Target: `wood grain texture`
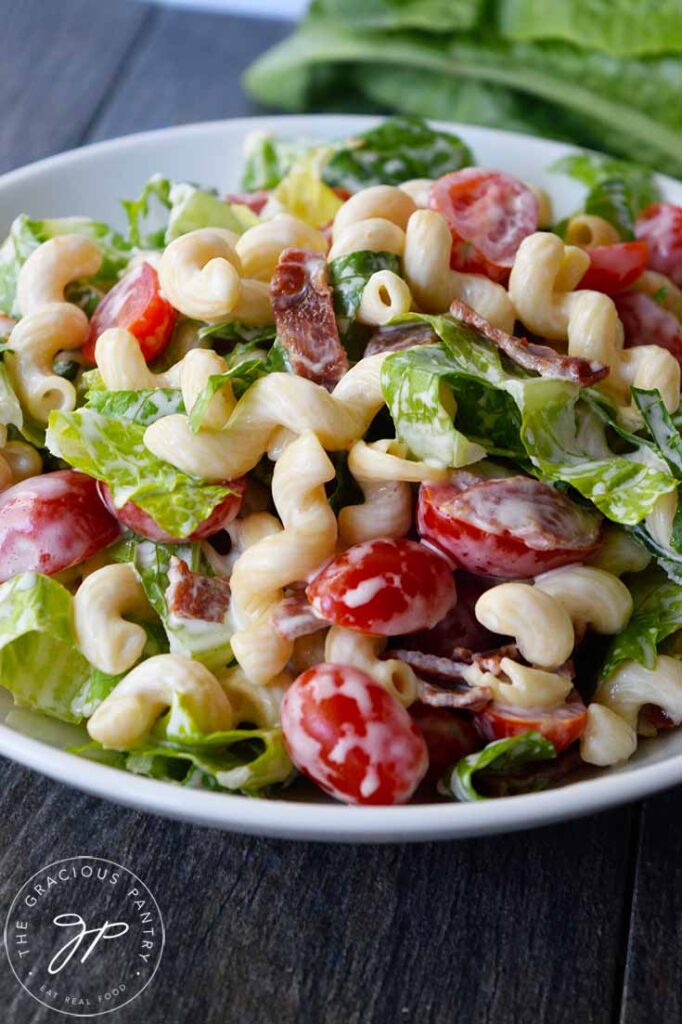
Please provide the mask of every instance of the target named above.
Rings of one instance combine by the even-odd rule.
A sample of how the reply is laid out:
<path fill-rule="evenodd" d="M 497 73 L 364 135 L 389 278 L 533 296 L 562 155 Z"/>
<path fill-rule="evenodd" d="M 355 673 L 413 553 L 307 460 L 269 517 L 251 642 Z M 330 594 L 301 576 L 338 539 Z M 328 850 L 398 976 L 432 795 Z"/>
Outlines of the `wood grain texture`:
<path fill-rule="evenodd" d="M 173 11 L 155 12 L 153 25 L 138 48 L 118 86 L 88 135 L 88 140 L 100 139 L 120 134 L 187 122 L 245 115 L 264 112 L 245 96 L 240 86 L 240 76 L 256 55 L 277 42 L 291 31 L 291 23 Z"/>
<path fill-rule="evenodd" d="M 627 868 L 622 852 L 629 844 L 630 813 L 619 812 L 532 833 L 467 842 L 387 847 L 337 847 L 236 837 L 141 815 L 73 792 L 17 767 L 5 766 L 0 804 L 0 901 L 4 910 L 24 879 L 54 859 L 80 854 L 106 857 L 129 867 L 145 881 L 160 904 L 167 930 L 166 950 L 155 982 L 129 1007 L 111 1016 L 115 1024 L 242 1024 L 451 1024 L 610 1024 Z M 4 963 L 0 972 L 0 1000 L 13 1024 L 45 1024 L 55 1018 L 19 990 Z"/>
<path fill-rule="evenodd" d="M 629 938 L 620 1024 L 675 1024 L 682 1020 L 682 959 L 679 952 L 682 946 L 682 802 L 680 790 L 676 789 L 646 802 L 643 812 L 630 916 Z"/>
<path fill-rule="evenodd" d="M 2 57 L 0 61 L 0 96 L 2 103 L 0 122 L 0 172 L 78 144 L 103 101 L 115 86 L 117 76 L 136 38 L 151 15 L 145 6 L 123 2 L 93 4 L 90 0 L 5 0 L 1 6 Z"/>

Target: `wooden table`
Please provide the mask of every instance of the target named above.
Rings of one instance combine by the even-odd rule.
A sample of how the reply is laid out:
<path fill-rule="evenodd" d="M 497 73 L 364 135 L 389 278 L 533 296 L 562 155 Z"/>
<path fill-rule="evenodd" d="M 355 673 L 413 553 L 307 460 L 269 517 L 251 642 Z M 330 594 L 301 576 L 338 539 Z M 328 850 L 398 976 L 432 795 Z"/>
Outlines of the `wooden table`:
<path fill-rule="evenodd" d="M 138 814 L 86 796 L 1 760 L 0 835 L 2 917 L 21 882 L 50 861 L 78 854 L 100 855 L 128 866 L 148 883 L 161 905 L 168 929 L 165 955 L 155 981 L 132 1005 L 107 1017 L 115 1024 L 451 1024 L 677 1024 L 682 1018 L 682 791 L 677 790 L 640 804 L 559 826 L 507 837 L 417 846 L 342 847 L 243 838 Z M 120 0 L 5 0 L 0 67 L 0 171 L 97 139 L 170 124 L 253 113 L 255 108 L 239 89 L 239 74 L 252 58 L 288 32 L 286 24 L 168 11 Z M 3 957 L 0 973 L 0 1018 L 10 1024 L 37 1024 L 59 1019 L 20 990 Z"/>

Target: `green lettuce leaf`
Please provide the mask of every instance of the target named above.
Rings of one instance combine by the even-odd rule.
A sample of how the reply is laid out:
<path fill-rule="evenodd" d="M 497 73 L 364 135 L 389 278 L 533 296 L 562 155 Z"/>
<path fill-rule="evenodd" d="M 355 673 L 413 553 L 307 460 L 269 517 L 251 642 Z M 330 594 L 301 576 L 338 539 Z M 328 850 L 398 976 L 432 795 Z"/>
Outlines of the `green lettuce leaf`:
<path fill-rule="evenodd" d="M 233 343 L 235 347 L 239 344 L 250 345 L 254 348 L 261 346 L 268 347 L 276 338 L 276 329 L 274 325 L 253 326 L 244 324 L 237 320 L 227 322 L 208 324 L 200 328 L 198 334 L 200 339 L 212 338 L 214 347 L 216 342 L 226 342 Z M 240 353 L 244 353 L 248 349 L 241 349 Z"/>
<path fill-rule="evenodd" d="M 344 339 L 349 333 L 357 315 L 365 286 L 373 274 L 381 270 L 389 270 L 399 275 L 401 271 L 400 261 L 398 257 L 390 253 L 384 252 L 358 251 L 336 258 L 328 263 L 329 282 L 333 289 L 334 307 L 341 338 Z"/>
<path fill-rule="evenodd" d="M 649 444 L 628 433 L 627 438 L 634 450 L 626 454 L 616 454 L 607 444 L 607 429 L 618 429 L 616 416 L 605 399 L 583 392 L 574 383 L 548 378 L 531 377 L 509 363 L 489 341 L 450 315 L 436 316 L 410 314 L 401 318 L 401 322 L 428 322 L 441 340 L 443 355 L 437 357 L 440 372 L 452 385 L 455 399 L 459 400 L 460 380 L 474 382 L 478 393 L 493 390 L 509 397 L 484 409 L 487 418 L 479 414 L 480 403 L 470 400 L 457 409 L 456 427 L 468 438 L 474 438 L 492 454 L 500 454 L 500 439 L 512 450 L 522 449 L 537 474 L 551 482 L 569 484 L 583 496 L 594 503 L 605 516 L 624 525 L 634 525 L 646 517 L 660 496 L 675 489 L 676 481 L 659 459 L 652 459 Z M 419 348 L 387 356 L 382 371 L 382 379 L 392 372 L 391 366 L 399 360 L 403 367 L 424 359 Z M 506 415 L 508 398 L 516 405 L 517 416 Z M 433 410 L 434 425 L 440 417 L 440 410 Z M 428 446 L 421 448 L 423 458 L 428 458 Z M 513 436 L 518 425 L 518 437 Z"/>
<path fill-rule="evenodd" d="M 633 614 L 624 630 L 612 641 L 601 672 L 601 678 L 608 678 L 623 661 L 634 660 L 651 670 L 655 665 L 659 645 L 682 628 L 682 585 L 671 580 L 665 580 L 659 571 L 646 574 L 645 585 L 641 586 L 639 592 L 634 592 L 635 602 Z"/>
<path fill-rule="evenodd" d="M 244 149 L 244 160 L 241 183 L 242 190 L 249 191 L 270 190 L 275 188 L 293 166 L 297 160 L 317 145 L 309 140 L 284 138 L 265 132 L 254 132 L 248 136 Z"/>
<path fill-rule="evenodd" d="M 0 677 L 3 686 L 11 692 L 17 702 L 64 721 L 79 722 L 90 715 L 122 677 L 108 675 L 92 667 L 79 650 L 73 630 L 73 598 L 71 593 L 55 579 L 34 573 L 23 573 L 0 585 Z M 153 627 L 145 627 L 149 636 L 143 657 L 160 653 L 168 648 Z"/>
<path fill-rule="evenodd" d="M 285 747 L 281 728 L 263 729 L 237 728 L 228 731 L 206 734 L 199 730 L 188 711 L 181 694 L 175 694 L 170 711 L 155 727 L 152 734 L 134 750 L 128 753 L 108 751 L 95 742 L 76 748 L 71 751 L 85 757 L 114 765 L 134 773 L 183 785 L 241 792 L 250 796 L 265 796 L 270 787 L 286 783 L 296 774 Z"/>
<path fill-rule="evenodd" d="M 589 189 L 587 203 L 593 197 L 592 204 L 598 203 L 600 195 L 600 187 L 608 185 L 612 191 L 615 187 L 609 183 L 618 182 L 622 197 L 618 202 L 627 204 L 630 217 L 635 217 L 643 208 L 660 199 L 660 190 L 650 170 L 636 163 L 616 159 L 597 153 L 584 152 L 567 155 L 551 165 L 550 171 L 566 174 L 585 185 Z M 587 211 L 597 213 L 596 209 Z"/>
<path fill-rule="evenodd" d="M 121 390 L 111 391 L 104 389 L 96 388 L 88 392 L 86 407 L 105 417 L 110 417 L 133 422 L 145 427 L 159 419 L 172 414 L 185 412 L 181 391 L 172 388 L 143 389 L 132 391 Z"/>
<path fill-rule="evenodd" d="M 137 573 L 150 603 L 159 616 L 167 636 L 171 653 L 193 658 L 205 664 L 213 670 L 226 665 L 233 660 L 230 643 L 234 625 L 224 623 L 191 621 L 170 614 L 166 597 L 166 591 L 169 585 L 169 573 L 171 557 L 175 556 L 185 562 L 191 571 L 213 576 L 198 543 L 172 545 L 137 540 L 132 538 L 120 543 L 111 553 L 115 561 L 131 563 Z"/>
<path fill-rule="evenodd" d="M 452 375 L 452 363 L 442 348 L 435 346 L 422 346 L 410 350 L 394 353 L 385 360 L 382 369 L 382 390 L 395 425 L 397 438 L 407 446 L 414 457 L 440 467 L 461 467 L 481 460 L 486 454 L 485 448 L 471 441 L 455 427 L 456 406 L 449 380 Z"/>
<path fill-rule="evenodd" d="M 442 786 L 446 793 L 461 801 L 469 802 L 487 799 L 475 788 L 480 777 L 492 774 L 499 775 L 516 772 L 535 762 L 540 762 L 554 759 L 557 755 L 554 745 L 538 732 L 531 731 L 508 738 L 493 741 L 481 750 L 459 760 L 443 779 Z"/>
<path fill-rule="evenodd" d="M 161 528 L 174 537 L 187 537 L 208 517 L 218 503 L 230 493 L 230 486 L 206 484 L 188 475 L 153 455 L 144 445 L 145 427 L 136 423 L 102 415 L 93 409 L 84 408 L 68 413 L 53 411 L 50 415 L 46 443 L 52 454 L 61 458 L 70 465 L 107 484 L 117 508 L 131 500 L 149 514 Z"/>
<path fill-rule="evenodd" d="M 225 228 L 239 234 L 260 222 L 258 216 L 245 205 L 231 203 L 192 185 L 184 183 L 173 183 L 169 195 L 171 206 L 165 237 L 166 244 L 178 237 L 191 231 L 208 227 Z"/>
<path fill-rule="evenodd" d="M 232 204 L 221 199 L 216 193 L 185 182 L 174 182 L 157 174 L 148 181 L 139 197 L 133 200 L 121 200 L 128 220 L 129 237 L 131 245 L 142 250 L 159 250 L 176 238 L 193 230 L 206 227 L 223 227 L 240 234 L 260 220 L 248 207 L 241 204 Z"/>
<path fill-rule="evenodd" d="M 61 234 L 74 233 L 83 235 L 96 244 L 102 255 L 102 264 L 99 271 L 87 281 L 95 288 L 106 290 L 111 287 L 126 268 L 132 253 L 130 244 L 118 233 L 106 224 L 82 217 L 76 217 L 36 220 L 22 214 L 15 219 L 11 226 L 9 234 L 0 248 L 0 311 L 17 318 L 21 314 L 16 304 L 16 292 L 19 270 L 30 254 L 42 243 Z"/>
<path fill-rule="evenodd" d="M 601 50 L 615 56 L 633 56 L 682 52 L 682 21 L 678 0 L 604 0 L 563 0 L 559 3 L 548 4 L 545 0 L 502 0 L 499 6 L 499 22 L 502 33 L 517 41 L 529 41 L 561 39 L 587 49 Z"/>
<path fill-rule="evenodd" d="M 434 178 L 471 164 L 472 156 L 467 146 L 456 135 L 431 129 L 421 118 L 404 116 L 392 118 L 350 140 L 347 148 L 338 149 L 325 166 L 323 174 L 325 181 L 330 185 L 347 189 L 352 192 L 377 184 L 398 184 L 412 178 Z"/>
<path fill-rule="evenodd" d="M 190 428 L 194 434 L 200 429 L 211 400 L 218 391 L 227 383 L 231 384 L 235 395 L 238 399 L 250 387 L 253 382 L 269 372 L 267 359 L 257 358 L 243 360 L 237 363 L 224 373 L 210 376 L 207 383 L 192 408 L 189 417 Z"/>

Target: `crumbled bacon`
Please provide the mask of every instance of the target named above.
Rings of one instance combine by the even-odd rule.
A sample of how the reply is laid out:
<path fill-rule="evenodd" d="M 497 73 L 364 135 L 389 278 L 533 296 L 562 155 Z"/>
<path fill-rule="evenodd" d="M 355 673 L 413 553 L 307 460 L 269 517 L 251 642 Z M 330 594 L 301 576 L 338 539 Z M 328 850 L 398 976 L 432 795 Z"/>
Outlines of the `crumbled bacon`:
<path fill-rule="evenodd" d="M 193 619 L 208 622 L 224 622 L 230 603 L 230 592 L 229 581 L 223 577 L 210 577 L 192 571 L 183 560 L 173 556 L 170 563 L 169 575 L 169 585 L 165 594 L 170 614 L 186 619 Z"/>
<path fill-rule="evenodd" d="M 285 639 L 294 640 L 300 637 L 310 635 L 328 627 L 329 623 L 317 616 L 306 598 L 305 593 L 301 593 L 284 599 L 275 608 L 272 618 L 273 627 L 280 637 Z"/>
<path fill-rule="evenodd" d="M 511 359 L 525 369 L 536 372 L 542 376 L 570 380 L 584 387 L 593 385 L 608 375 L 609 367 L 580 358 L 564 355 L 545 345 L 537 344 L 509 334 L 495 327 L 466 304 L 455 299 L 450 306 L 450 313 L 467 326 L 481 334 L 498 347 Z"/>
<path fill-rule="evenodd" d="M 438 337 L 428 323 L 422 322 L 416 322 L 378 328 L 372 335 L 365 349 L 364 356 L 367 357 L 378 353 L 398 351 L 415 347 L 421 345 L 434 344 L 438 343 Z"/>
<path fill-rule="evenodd" d="M 316 252 L 290 248 L 282 253 L 272 279 L 270 291 L 278 339 L 287 351 L 293 372 L 322 385 L 331 390 L 348 369 L 347 355 L 340 341 L 325 257 Z"/>
<path fill-rule="evenodd" d="M 387 653 L 411 666 L 418 675 L 418 692 L 419 700 L 433 707 L 464 708 L 475 711 L 480 710 L 493 699 L 491 688 L 487 684 L 467 685 L 465 678 L 465 671 L 472 663 L 470 652 L 462 651 L 466 657 L 459 661 L 411 650 L 393 649 Z"/>
<path fill-rule="evenodd" d="M 485 683 L 470 687 L 462 686 L 451 689 L 437 686 L 419 679 L 418 688 L 418 699 L 429 706 L 456 709 L 461 709 L 465 708 L 471 711 L 479 711 L 492 701 L 492 688 Z"/>

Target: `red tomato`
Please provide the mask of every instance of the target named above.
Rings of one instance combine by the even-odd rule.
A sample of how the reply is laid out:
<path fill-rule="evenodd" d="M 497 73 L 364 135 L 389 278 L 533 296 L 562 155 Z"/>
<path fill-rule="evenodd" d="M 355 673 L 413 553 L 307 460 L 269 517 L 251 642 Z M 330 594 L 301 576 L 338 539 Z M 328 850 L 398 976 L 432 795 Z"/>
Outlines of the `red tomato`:
<path fill-rule="evenodd" d="M 646 242 L 625 242 L 595 247 L 588 251 L 590 265 L 577 287 L 581 289 L 589 289 L 612 295 L 625 290 L 636 281 L 647 266 L 648 256 L 648 246 Z"/>
<path fill-rule="evenodd" d="M 176 311 L 162 295 L 156 270 L 147 263 L 143 263 L 123 277 L 103 298 L 91 318 L 89 336 L 82 349 L 83 359 L 90 365 L 95 365 L 95 347 L 97 339 L 106 330 L 113 327 L 125 328 L 136 337 L 146 360 L 151 361 L 164 350 L 169 342 L 176 318 Z"/>
<path fill-rule="evenodd" d="M 647 242 L 649 247 L 649 267 L 668 276 L 678 287 L 682 287 L 682 207 L 667 203 L 656 203 L 650 205 L 638 216 L 635 227 L 636 237 Z"/>
<path fill-rule="evenodd" d="M 462 571 L 457 572 L 457 603 L 433 628 L 416 634 L 400 638 L 396 645 L 440 657 L 452 658 L 454 647 L 461 647 L 476 652 L 486 651 L 502 645 L 506 642 L 505 638 L 488 630 L 477 621 L 474 610 L 476 602 L 482 593 L 491 586 L 491 582 Z"/>
<path fill-rule="evenodd" d="M 421 484 L 417 513 L 418 530 L 422 537 L 452 557 L 463 568 L 478 575 L 512 579 L 528 578 L 548 570 L 583 560 L 598 549 L 600 541 L 600 519 L 595 515 L 574 504 L 562 493 L 536 479 L 519 476 L 484 480 L 466 470 L 455 475 L 448 484 Z"/>
<path fill-rule="evenodd" d="M 457 600 L 453 573 L 444 558 L 417 542 L 403 539 L 377 539 L 355 545 L 336 558 L 312 580 L 306 591 L 308 599 L 317 613 L 323 618 L 337 625 L 375 635 L 392 636 L 430 628 L 440 621 Z"/>
<path fill-rule="evenodd" d="M 239 193 L 230 193 L 225 196 L 225 201 L 233 204 L 246 205 L 254 214 L 259 215 L 266 204 L 269 196 L 268 192 L 264 190 Z"/>
<path fill-rule="evenodd" d="M 495 280 L 506 280 L 521 241 L 536 230 L 538 217 L 537 201 L 528 187 L 510 175 L 502 172 L 492 172 L 476 168 L 468 168 L 442 176 L 430 188 L 429 205 L 447 219 L 453 238 L 453 250 L 451 264 L 454 269 L 485 274 Z"/>
<path fill-rule="evenodd" d="M 131 501 L 116 509 L 109 487 L 103 482 L 98 483 L 99 492 L 103 502 L 114 517 L 121 523 L 139 535 L 159 543 L 177 543 L 202 539 L 209 537 L 223 529 L 236 517 L 240 510 L 246 486 L 246 478 L 240 478 L 228 484 L 235 493 L 228 495 L 217 505 L 209 516 L 199 525 L 195 531 L 185 538 L 176 538 L 163 531 L 151 516 Z"/>
<path fill-rule="evenodd" d="M 285 743 L 294 764 L 329 794 L 342 801 L 360 804 L 393 804 L 407 802 L 429 767 L 425 740 L 406 710 L 393 695 L 364 672 L 354 667 L 323 663 L 308 670 L 298 677 L 287 690 L 282 703 L 281 718 Z"/>
<path fill-rule="evenodd" d="M 409 715 L 417 724 L 424 738 L 428 750 L 429 766 L 425 780 L 435 785 L 444 773 L 462 758 L 480 749 L 484 744 L 471 715 L 464 712 L 432 707 L 418 702 L 409 707 Z"/>
<path fill-rule="evenodd" d="M 626 348 L 641 345 L 655 344 L 669 350 L 682 364 L 682 326 L 675 315 L 646 294 L 635 292 L 628 292 L 614 297 L 618 313 L 624 328 Z"/>
<path fill-rule="evenodd" d="M 488 741 L 510 737 L 529 731 L 538 731 L 553 743 L 559 754 L 580 737 L 585 729 L 587 721 L 587 709 L 578 694 L 574 693 L 567 702 L 554 709 L 538 708 L 528 709 L 504 706 L 494 702 L 474 715 L 483 734 Z"/>
<path fill-rule="evenodd" d="M 35 476 L 15 484 L 0 494 L 0 583 L 17 574 L 31 571 L 52 575 L 86 560 L 116 540 L 120 533 L 120 525 L 110 514 L 99 497 L 95 480 L 79 472 L 68 470 Z"/>

